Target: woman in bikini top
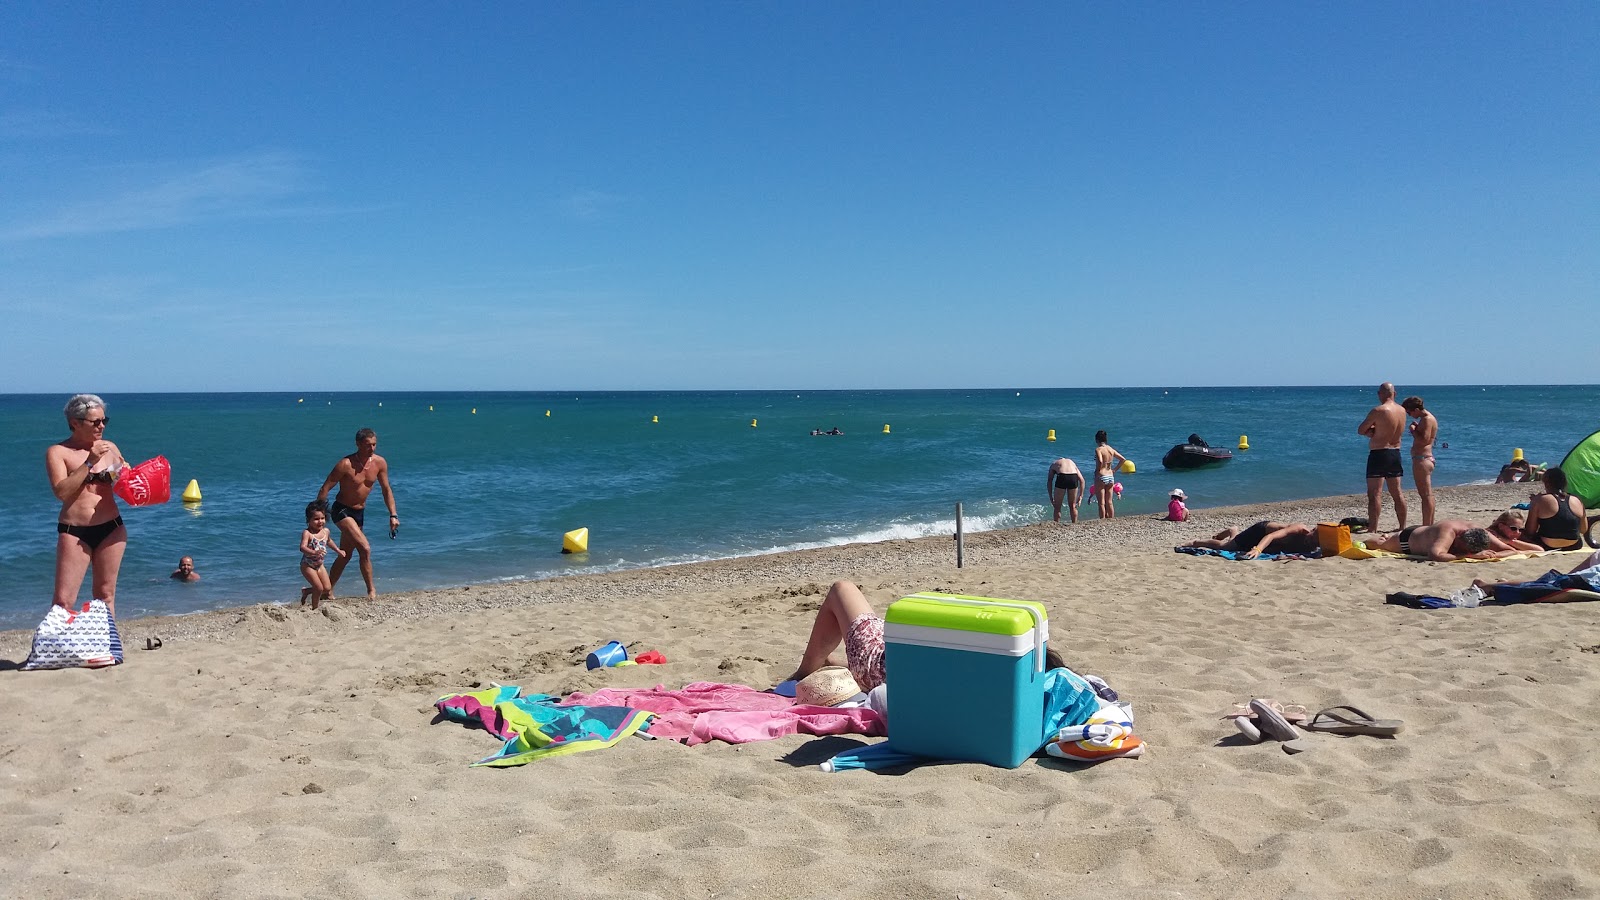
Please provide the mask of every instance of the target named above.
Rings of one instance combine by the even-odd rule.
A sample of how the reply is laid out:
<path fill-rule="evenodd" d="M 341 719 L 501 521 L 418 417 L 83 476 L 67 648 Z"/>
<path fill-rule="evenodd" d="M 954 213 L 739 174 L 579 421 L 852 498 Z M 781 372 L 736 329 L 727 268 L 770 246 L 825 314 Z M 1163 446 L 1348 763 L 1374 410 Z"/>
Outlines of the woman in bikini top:
<path fill-rule="evenodd" d="M 62 502 L 57 524 L 56 575 L 53 603 L 69 609 L 77 598 L 84 576 L 93 568 L 92 597 L 103 600 L 113 615 L 117 577 L 126 546 L 126 532 L 112 488 L 124 463 L 117 446 L 103 438 L 108 422 L 104 400 L 93 394 L 80 394 L 70 398 L 64 410 L 70 433 L 68 438 L 48 448 L 46 456 L 47 471 L 54 495 Z"/>

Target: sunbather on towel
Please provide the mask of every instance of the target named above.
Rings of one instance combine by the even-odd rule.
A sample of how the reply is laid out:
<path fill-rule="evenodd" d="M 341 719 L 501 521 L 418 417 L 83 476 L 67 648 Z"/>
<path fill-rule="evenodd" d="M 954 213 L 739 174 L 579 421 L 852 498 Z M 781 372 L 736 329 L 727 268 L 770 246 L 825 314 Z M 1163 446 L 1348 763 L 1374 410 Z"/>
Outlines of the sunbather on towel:
<path fill-rule="evenodd" d="M 1298 523 L 1283 523 L 1263 520 L 1241 530 L 1235 527 L 1225 529 L 1210 539 L 1201 539 L 1190 542 L 1183 546 L 1237 552 L 1242 559 L 1253 559 L 1264 553 L 1284 553 L 1307 554 L 1317 551 L 1319 545 L 1315 526 Z"/>
<path fill-rule="evenodd" d="M 870 691 L 887 680 L 884 662 L 884 620 L 876 615 L 858 586 L 842 579 L 831 586 L 818 612 L 799 666 L 789 678 L 798 681 L 825 666 L 846 665 L 862 691 Z M 1046 666 L 1050 669 L 1067 667 L 1062 658 L 1053 648 L 1046 648 Z M 833 655 L 843 642 L 847 661 L 842 663 Z"/>
<path fill-rule="evenodd" d="M 1430 561 L 1448 562 L 1460 559 L 1487 559 L 1513 555 L 1524 552 L 1512 547 L 1488 530 L 1464 520 L 1444 520 L 1429 526 L 1412 526 L 1380 539 L 1366 542 L 1368 548 L 1409 555 L 1427 557 Z"/>
<path fill-rule="evenodd" d="M 1539 552 L 1545 549 L 1542 545 L 1520 539 L 1524 526 L 1524 514 L 1517 510 L 1509 510 L 1500 514 L 1489 528 L 1492 535 L 1499 538 L 1512 548 L 1521 551 Z"/>
<path fill-rule="evenodd" d="M 1597 550 L 1580 562 L 1564 576 L 1556 570 L 1552 570 L 1540 579 L 1521 582 L 1488 582 L 1477 578 L 1471 583 L 1490 597 L 1496 596 L 1497 589 L 1503 587 L 1524 588 L 1543 584 L 1550 588 L 1549 593 L 1554 593 L 1574 587 L 1583 590 L 1590 590 L 1600 578 L 1600 550 Z M 1576 576 L 1587 584 L 1571 581 L 1568 576 Z"/>

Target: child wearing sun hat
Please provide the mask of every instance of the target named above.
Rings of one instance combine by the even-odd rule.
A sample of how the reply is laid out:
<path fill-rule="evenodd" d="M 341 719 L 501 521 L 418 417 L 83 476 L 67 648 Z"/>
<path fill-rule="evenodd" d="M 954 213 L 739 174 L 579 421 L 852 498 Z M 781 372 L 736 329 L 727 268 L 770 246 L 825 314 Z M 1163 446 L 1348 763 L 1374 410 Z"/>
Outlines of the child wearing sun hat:
<path fill-rule="evenodd" d="M 1188 517 L 1188 511 L 1184 503 L 1187 498 L 1186 493 L 1181 489 L 1174 488 L 1170 493 L 1169 498 L 1168 513 L 1166 517 L 1166 521 L 1186 521 Z"/>

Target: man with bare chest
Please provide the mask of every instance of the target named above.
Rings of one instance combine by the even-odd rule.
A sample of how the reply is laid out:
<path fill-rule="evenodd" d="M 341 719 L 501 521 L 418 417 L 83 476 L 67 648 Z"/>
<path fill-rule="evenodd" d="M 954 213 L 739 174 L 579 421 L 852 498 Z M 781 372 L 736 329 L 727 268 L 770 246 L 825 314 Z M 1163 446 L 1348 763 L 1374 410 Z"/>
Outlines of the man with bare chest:
<path fill-rule="evenodd" d="M 1379 405 L 1371 409 L 1358 428 L 1358 433 L 1369 440 L 1369 451 L 1366 469 L 1366 484 L 1368 504 L 1368 529 L 1374 532 L 1379 531 L 1379 518 L 1381 511 L 1381 490 L 1387 489 L 1394 504 L 1400 528 L 1405 529 L 1408 509 L 1401 493 L 1401 479 L 1404 473 L 1399 449 L 1407 418 L 1405 411 L 1395 400 L 1396 391 L 1393 384 L 1386 382 L 1378 386 Z"/>
<path fill-rule="evenodd" d="M 365 532 L 364 517 L 366 502 L 375 483 L 380 489 L 389 513 L 389 528 L 392 538 L 400 525 L 389 480 L 387 461 L 376 454 L 377 438 L 372 428 L 362 428 L 355 435 L 356 452 L 341 459 L 335 466 L 318 493 L 317 503 L 327 503 L 330 491 L 337 485 L 338 493 L 329 510 L 329 518 L 340 531 L 340 548 L 346 552 L 329 570 L 330 582 L 336 585 L 352 555 L 359 554 L 359 567 L 370 598 L 376 596 L 370 559 L 371 545 Z"/>

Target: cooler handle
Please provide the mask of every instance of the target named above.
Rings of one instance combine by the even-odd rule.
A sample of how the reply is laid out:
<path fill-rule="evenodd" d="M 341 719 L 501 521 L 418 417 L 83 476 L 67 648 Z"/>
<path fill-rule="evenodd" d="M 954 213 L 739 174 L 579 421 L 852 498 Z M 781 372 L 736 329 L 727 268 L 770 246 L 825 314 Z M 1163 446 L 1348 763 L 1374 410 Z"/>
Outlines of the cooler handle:
<path fill-rule="evenodd" d="M 998 605 L 1022 609 L 1029 613 L 1034 623 L 1034 661 L 1035 673 L 1042 673 L 1044 669 L 1044 658 L 1045 628 L 1043 615 L 1034 605 L 1015 601 L 997 600 L 973 600 L 945 594 L 919 594 L 918 597 L 961 605 L 976 606 Z"/>

